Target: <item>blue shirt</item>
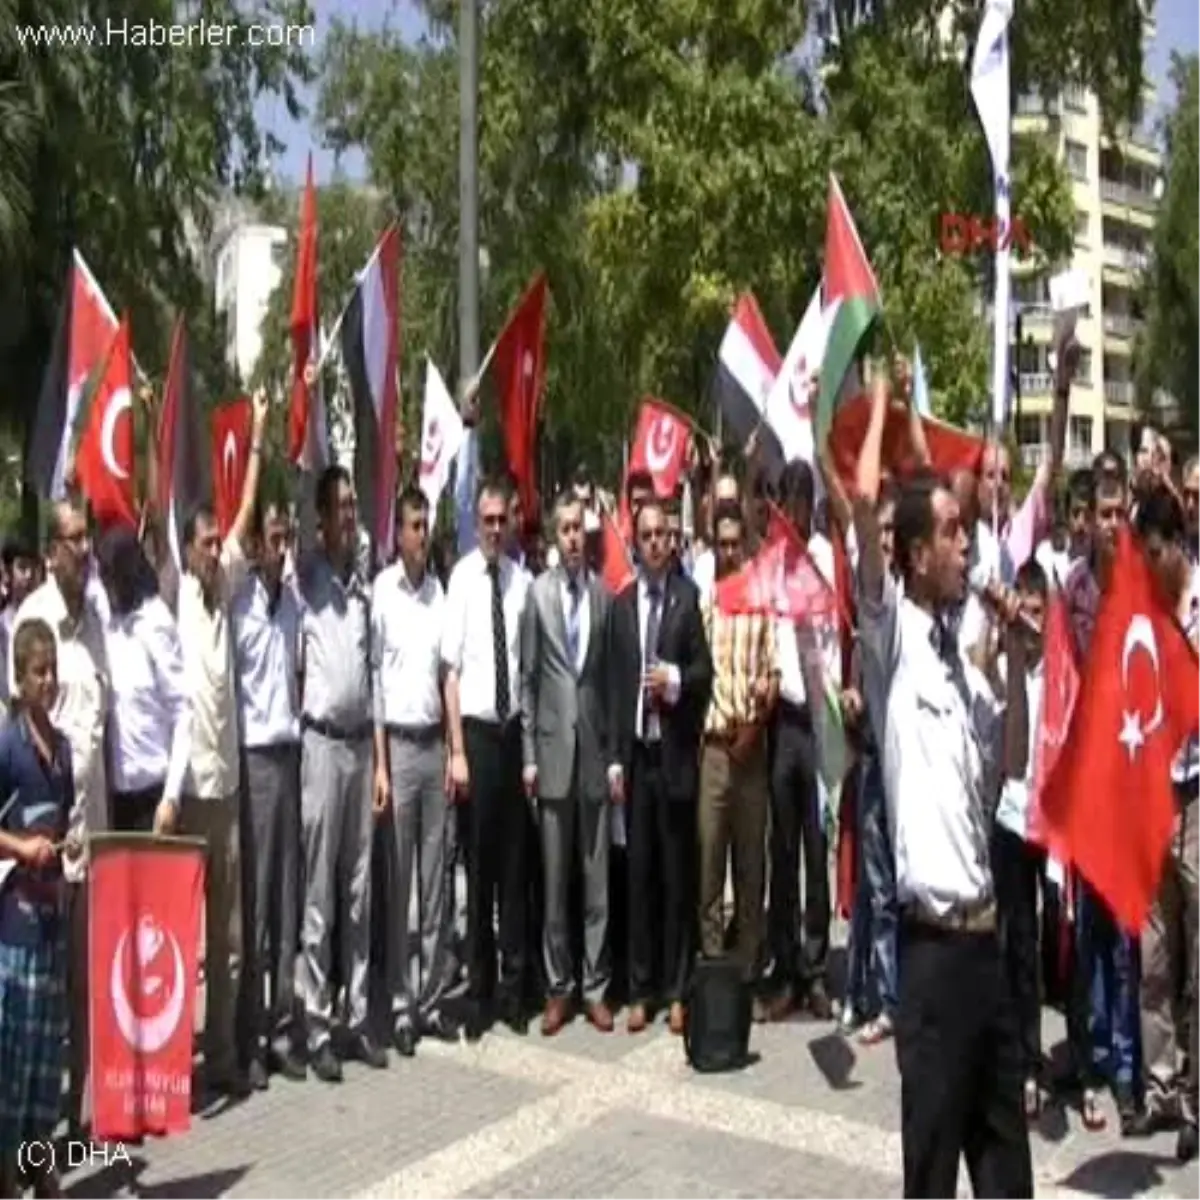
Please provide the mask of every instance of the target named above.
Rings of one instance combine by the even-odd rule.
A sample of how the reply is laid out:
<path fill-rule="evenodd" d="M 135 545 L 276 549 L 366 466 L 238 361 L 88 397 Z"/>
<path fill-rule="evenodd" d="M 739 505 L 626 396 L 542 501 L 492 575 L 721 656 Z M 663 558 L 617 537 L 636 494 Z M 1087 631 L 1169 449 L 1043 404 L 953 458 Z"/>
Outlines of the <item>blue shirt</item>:
<path fill-rule="evenodd" d="M 68 742 L 55 728 L 52 732 L 52 762 L 44 762 L 37 749 L 26 717 L 18 715 L 0 731 L 0 827 L 5 833 L 21 835 L 41 834 L 58 843 L 65 837 L 74 800 L 71 752 Z M 31 945 L 58 934 L 62 912 L 62 881 L 61 858 L 44 868 L 32 868 L 11 859 L 0 860 L 0 943 L 11 945 Z"/>

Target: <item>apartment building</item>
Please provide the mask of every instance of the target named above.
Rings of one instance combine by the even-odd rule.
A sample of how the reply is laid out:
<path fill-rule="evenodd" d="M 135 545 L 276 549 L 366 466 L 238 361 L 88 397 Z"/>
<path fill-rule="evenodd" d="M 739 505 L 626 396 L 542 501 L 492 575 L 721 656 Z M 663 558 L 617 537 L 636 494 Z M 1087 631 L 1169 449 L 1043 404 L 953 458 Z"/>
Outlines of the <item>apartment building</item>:
<path fill-rule="evenodd" d="M 1074 88 L 1052 98 L 1028 95 L 1017 98 L 1013 137 L 1035 133 L 1058 139 L 1059 153 L 1074 186 L 1075 240 L 1070 266 L 1085 271 L 1090 283 L 1090 305 L 1077 324 L 1082 353 L 1077 381 L 1071 395 L 1066 454 L 1068 466 L 1083 465 L 1104 447 L 1129 456 L 1135 420 L 1132 360 L 1134 340 L 1142 319 L 1136 299 L 1139 276 L 1147 265 L 1160 193 L 1161 154 L 1156 135 L 1143 115 L 1154 110 L 1155 89 L 1147 81 L 1139 120 L 1106 134 L 1096 95 Z M 1041 272 L 1032 264 L 1014 264 L 1013 299 L 1022 316 L 1021 344 L 1017 351 L 1020 390 L 1014 425 L 1024 463 L 1034 466 L 1047 454 L 1051 380 L 1048 360 L 1053 324 L 1048 295 L 1048 274 L 1064 267 L 1063 263 Z M 1145 19 L 1146 41 L 1156 34 L 1153 18 Z"/>

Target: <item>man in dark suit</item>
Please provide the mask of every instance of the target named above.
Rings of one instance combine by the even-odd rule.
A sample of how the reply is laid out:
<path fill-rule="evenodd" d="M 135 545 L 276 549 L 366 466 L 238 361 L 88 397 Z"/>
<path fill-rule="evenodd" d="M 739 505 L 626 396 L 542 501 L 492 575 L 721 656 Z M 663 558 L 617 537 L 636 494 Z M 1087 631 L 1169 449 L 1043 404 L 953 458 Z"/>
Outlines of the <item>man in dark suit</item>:
<path fill-rule="evenodd" d="M 521 635 L 521 679 L 523 778 L 527 798 L 537 804 L 545 900 L 543 948 L 547 996 L 541 1031 L 551 1037 L 566 1023 L 576 973 L 570 925 L 569 883 L 578 862 L 583 884 L 583 992 L 586 1017 L 602 1032 L 610 1032 L 614 1021 L 604 999 L 611 978 L 608 934 L 609 804 L 606 769 L 612 755 L 607 709 L 605 637 L 611 598 L 584 563 L 584 507 L 572 493 L 564 493 L 555 504 L 554 519 L 559 564 L 536 579 L 527 596 Z"/>
<path fill-rule="evenodd" d="M 609 631 L 609 718 L 614 722 L 616 755 L 608 769 L 613 803 L 628 802 L 629 908 L 629 1031 L 638 1032 L 646 1026 L 655 999 L 669 1004 L 671 1031 L 682 1034 L 684 1023 L 683 999 L 693 954 L 697 840 L 695 815 L 700 737 L 711 694 L 712 665 L 694 586 L 671 569 L 667 517 L 660 501 L 648 500 L 638 511 L 635 533 L 639 556 L 639 575 L 613 602 Z M 656 956 L 661 972 L 656 981 L 653 970 Z M 654 955 L 654 938 L 659 938 L 660 954 Z"/>

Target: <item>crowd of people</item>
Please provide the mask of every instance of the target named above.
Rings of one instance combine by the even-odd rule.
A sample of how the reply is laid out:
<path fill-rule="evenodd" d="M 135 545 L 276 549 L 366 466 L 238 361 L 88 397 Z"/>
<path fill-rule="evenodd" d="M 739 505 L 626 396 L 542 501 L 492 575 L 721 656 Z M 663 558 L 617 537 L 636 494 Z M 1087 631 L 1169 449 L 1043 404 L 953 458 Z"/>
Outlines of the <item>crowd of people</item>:
<path fill-rule="evenodd" d="M 1123 1135 L 1177 1125 L 1180 1160 L 1196 1156 L 1196 740 L 1174 767 L 1179 822 L 1160 896 L 1141 941 L 1122 932 L 1083 880 L 1070 883 L 1028 836 L 1030 741 L 1040 702 L 1041 618 L 1051 587 L 1066 592 L 1082 661 L 1120 524 L 1131 522 L 1195 642 L 1198 465 L 1175 472 L 1162 454 L 1132 471 L 1110 452 L 1058 488 L 1069 383 L 1057 387 L 1050 456 L 1018 509 L 1006 450 L 990 444 L 979 468 L 944 480 L 923 465 L 893 479 L 882 461 L 883 422 L 908 380 L 879 370 L 853 489 L 823 461 L 734 473 L 715 459 L 698 485 L 698 536 L 685 538 L 678 497 L 658 498 L 651 476 L 630 473 L 623 492 L 635 579 L 614 595 L 603 585 L 598 490 L 582 474 L 556 497 L 535 540 L 508 480 L 488 479 L 478 489 L 475 547 L 452 563 L 430 561 L 430 505 L 415 485 L 398 496 L 394 557 L 373 574 L 362 561 L 351 476 L 331 465 L 315 481 L 315 531 L 307 545 L 286 499 L 259 488 L 266 404 L 258 397 L 243 502 L 226 537 L 207 506 L 187 515 L 178 574 L 163 538 L 112 528 L 93 543 L 85 510 L 68 500 L 50 510 L 45 546 L 6 546 L 2 624 L 10 714 L 0 742 L 0 1084 L 1 1194 L 13 1194 L 16 1146 L 54 1131 L 67 1072 L 69 1121 L 87 1128 L 87 835 L 102 830 L 195 834 L 206 842 L 203 1088 L 240 1095 L 283 1077 L 337 1083 L 347 1056 L 379 1069 L 412 1054 L 423 1038 L 479 1037 L 496 1021 L 552 1037 L 578 1014 L 600 1033 L 644 1031 L 660 1014 L 682 1035 L 696 959 L 733 960 L 752 989 L 755 1021 L 783 1021 L 802 1010 L 870 1046 L 897 1039 L 906 1195 L 953 1195 L 962 1153 L 979 1195 L 1032 1195 L 1027 1123 L 1053 1093 L 1076 1088 L 1086 1129 L 1104 1126 L 1103 1088 L 1112 1090 Z M 720 608 L 715 583 L 740 568 L 765 532 L 767 499 L 786 513 L 822 574 L 835 579 L 835 541 L 847 547 L 856 635 L 849 646 L 837 618 L 799 622 Z M 857 858 L 846 979 L 835 995 L 830 972 L 830 826 L 815 708 L 832 678 L 853 754 L 845 791 Z M 1040 1034 L 1043 999 L 1066 1010 L 1073 1079 L 1049 1078 Z M 456 866 L 465 868 L 465 938 L 456 936 Z"/>

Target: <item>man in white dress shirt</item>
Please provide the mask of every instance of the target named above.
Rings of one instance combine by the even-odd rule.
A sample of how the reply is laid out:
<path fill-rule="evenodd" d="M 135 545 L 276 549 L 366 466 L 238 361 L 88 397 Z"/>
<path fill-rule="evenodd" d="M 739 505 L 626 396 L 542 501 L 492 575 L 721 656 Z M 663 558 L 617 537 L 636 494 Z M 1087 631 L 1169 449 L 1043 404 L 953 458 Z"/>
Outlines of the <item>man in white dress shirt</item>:
<path fill-rule="evenodd" d="M 299 635 L 302 605 L 293 581 L 284 578 L 291 532 L 290 516 L 282 503 L 256 505 L 250 536 L 252 566 L 234 596 L 232 610 L 239 723 L 243 744 L 242 799 L 240 818 L 244 940 L 243 1032 L 250 1044 L 250 1083 L 261 1087 L 270 1069 L 292 1079 L 304 1079 L 307 1070 L 295 1044 L 297 1035 L 295 984 L 301 887 L 299 765 Z M 270 980 L 270 1002 L 266 999 L 264 983 Z"/>
<path fill-rule="evenodd" d="M 869 692 L 887 699 L 873 710 L 882 718 L 884 783 L 896 862 L 897 895 L 903 914 L 899 940 L 900 997 L 895 1030 L 902 1091 L 901 1112 L 905 1196 L 934 1197 L 955 1195 L 960 1155 L 965 1155 L 976 1196 L 1028 1197 L 1034 1194 L 1028 1132 L 1022 1108 L 1022 1068 L 1014 1013 L 996 933 L 996 903 L 989 853 L 991 821 L 1000 778 L 1004 710 L 987 683 L 959 651 L 946 617 L 964 591 L 967 542 L 953 493 L 935 477 L 921 476 L 905 484 L 895 509 L 895 556 L 903 582 L 899 587 L 886 568 L 875 511 L 883 431 L 888 402 L 886 381 L 881 371 L 873 389 L 871 418 L 860 459 L 854 519 L 859 549 L 859 614 L 864 680 Z"/>
<path fill-rule="evenodd" d="M 443 670 L 440 657 L 445 600 L 442 586 L 428 568 L 429 502 L 418 488 L 410 486 L 401 493 L 397 504 L 400 559 L 382 571 L 374 581 L 371 604 L 375 763 L 375 812 L 380 818 L 391 808 L 394 860 L 387 935 L 394 1043 L 400 1055 L 411 1057 L 420 1035 L 447 1037 L 453 1031 L 441 1007 L 454 978 L 452 876 L 454 829 L 446 789 L 446 765 L 443 732 Z"/>
<path fill-rule="evenodd" d="M 517 1033 L 528 1028 L 525 993 L 532 964 L 528 960 L 528 818 L 522 793 L 520 723 L 520 624 L 531 579 L 503 550 L 509 517 L 510 496 L 504 483 L 484 482 L 477 498 L 478 546 L 457 563 L 449 581 L 441 655 L 447 670 L 446 690 L 451 782 L 459 802 L 465 805 L 464 829 L 468 883 L 468 950 L 469 994 L 472 1004 L 467 1033 L 477 1038 L 489 1025 L 494 1012 Z M 493 911 L 498 901 L 500 966 L 498 987 Z"/>
<path fill-rule="evenodd" d="M 49 516 L 46 556 L 49 578 L 26 598 L 12 621 L 13 635 L 27 619 L 43 619 L 54 632 L 57 644 L 58 698 L 50 716 L 71 747 L 75 804 L 70 816 L 70 838 L 85 845 L 88 835 L 108 827 L 108 801 L 104 751 L 104 739 L 108 693 L 108 670 L 102 619 L 87 594 L 90 559 L 90 542 L 86 518 L 81 508 L 66 502 L 54 505 Z M 87 1118 L 82 1108 L 88 1056 L 87 915 L 86 855 L 63 858 L 64 875 L 69 884 L 70 932 L 69 983 L 70 1005 L 70 1087 L 68 1118 L 77 1127 Z M 11 653 L 6 668 L 11 683 Z"/>
<path fill-rule="evenodd" d="M 262 438 L 267 409 L 264 392 L 254 395 L 250 457 L 239 509 L 228 535 L 223 539 L 212 507 L 203 504 L 185 517 L 183 532 L 186 568 L 178 586 L 178 622 L 192 718 L 191 756 L 177 822 L 181 832 L 204 838 L 207 848 L 205 892 L 205 1083 L 211 1089 L 234 1093 L 243 1092 L 247 1082 L 242 1072 L 235 1028 L 237 990 L 231 971 L 231 958 L 242 959 L 238 801 L 240 770 L 231 608 L 248 566 L 242 544 L 251 523 L 261 464 Z M 254 1058 L 254 1084 L 265 1087 L 266 1079 Z"/>

